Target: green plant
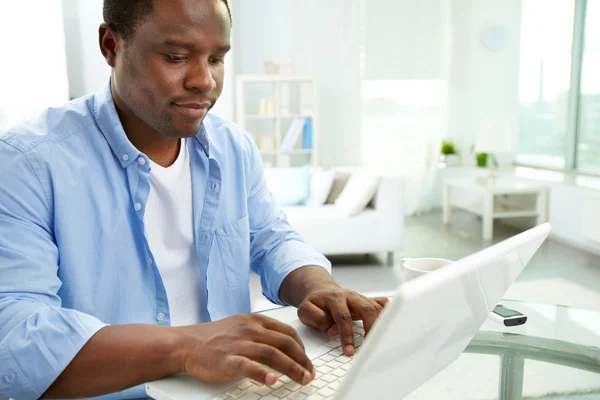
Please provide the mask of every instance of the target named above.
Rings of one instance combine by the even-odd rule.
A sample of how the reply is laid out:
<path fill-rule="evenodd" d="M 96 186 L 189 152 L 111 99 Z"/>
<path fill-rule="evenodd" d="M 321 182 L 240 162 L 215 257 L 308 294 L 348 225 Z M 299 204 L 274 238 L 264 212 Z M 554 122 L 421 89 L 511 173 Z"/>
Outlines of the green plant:
<path fill-rule="evenodd" d="M 451 142 L 444 140 L 442 142 L 441 150 L 441 154 L 446 155 L 452 155 L 457 154 L 457 152 L 454 146 Z"/>
<path fill-rule="evenodd" d="M 477 166 L 479 167 L 483 167 L 483 168 L 487 167 L 488 161 L 488 153 L 478 153 L 476 154 Z"/>

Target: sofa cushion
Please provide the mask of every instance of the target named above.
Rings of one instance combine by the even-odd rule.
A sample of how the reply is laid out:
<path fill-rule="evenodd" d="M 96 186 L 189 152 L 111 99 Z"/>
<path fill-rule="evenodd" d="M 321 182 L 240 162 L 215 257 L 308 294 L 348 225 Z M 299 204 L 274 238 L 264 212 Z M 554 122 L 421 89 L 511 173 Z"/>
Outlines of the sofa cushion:
<path fill-rule="evenodd" d="M 311 178 L 311 184 L 310 197 L 306 205 L 310 207 L 316 207 L 324 205 L 332 188 L 335 176 L 335 170 L 324 170 L 315 168 L 312 173 Z"/>
<path fill-rule="evenodd" d="M 343 191 L 335 201 L 335 205 L 339 207 L 346 215 L 353 216 L 358 214 L 363 211 L 368 204 L 373 198 L 376 193 L 381 177 L 374 173 L 367 171 L 356 171 L 350 178 L 344 187 Z"/>
<path fill-rule="evenodd" d="M 302 167 L 278 168 L 265 168 L 264 172 L 267 185 L 278 204 L 283 207 L 288 206 L 305 204 L 309 197 L 310 191 L 310 166 L 304 166 Z"/>
<path fill-rule="evenodd" d="M 333 184 L 327 199 L 326 204 L 334 204 L 336 200 L 343 190 L 347 182 L 351 175 L 351 173 L 346 171 L 336 170 Z"/>

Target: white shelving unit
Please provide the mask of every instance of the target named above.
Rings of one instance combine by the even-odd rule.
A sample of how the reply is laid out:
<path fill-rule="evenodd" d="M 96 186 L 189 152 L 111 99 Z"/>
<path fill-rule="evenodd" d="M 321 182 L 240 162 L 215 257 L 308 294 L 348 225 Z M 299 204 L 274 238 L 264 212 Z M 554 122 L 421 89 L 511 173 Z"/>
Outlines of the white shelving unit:
<path fill-rule="evenodd" d="M 265 166 L 282 167 L 310 164 L 314 166 L 318 165 L 318 129 L 316 83 L 314 79 L 309 77 L 269 75 L 238 75 L 236 79 L 236 122 L 243 128 L 252 135 L 260 150 Z M 291 123 L 296 118 L 312 118 L 312 146 L 304 149 L 302 134 L 293 150 L 281 151 L 281 144 Z M 272 148 L 265 148 L 261 145 L 263 141 L 264 135 L 269 138 L 272 144 Z"/>

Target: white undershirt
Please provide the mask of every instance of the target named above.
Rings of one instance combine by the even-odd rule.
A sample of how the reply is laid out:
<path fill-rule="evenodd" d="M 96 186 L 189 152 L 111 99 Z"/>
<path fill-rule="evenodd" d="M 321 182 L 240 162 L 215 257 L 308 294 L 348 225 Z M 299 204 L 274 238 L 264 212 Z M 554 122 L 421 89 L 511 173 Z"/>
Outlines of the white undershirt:
<path fill-rule="evenodd" d="M 175 162 L 166 169 L 150 160 L 151 170 L 149 178 L 150 190 L 145 213 L 145 228 L 148 242 L 165 287 L 169 305 L 171 326 L 180 326 L 201 323 L 200 297 L 201 279 L 198 260 L 194 244 L 193 225 L 192 190 L 189 155 L 185 140 L 181 139 L 180 152 Z"/>

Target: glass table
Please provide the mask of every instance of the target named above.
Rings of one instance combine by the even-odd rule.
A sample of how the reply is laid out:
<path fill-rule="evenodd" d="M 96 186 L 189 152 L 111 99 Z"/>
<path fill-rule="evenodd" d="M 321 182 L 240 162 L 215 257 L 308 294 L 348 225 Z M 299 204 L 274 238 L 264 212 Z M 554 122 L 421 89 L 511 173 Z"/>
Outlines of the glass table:
<path fill-rule="evenodd" d="M 490 320 L 486 321 L 460 358 L 406 398 L 412 400 L 441 398 L 445 400 L 490 399 L 515 400 L 526 399 L 579 399 L 583 400 L 600 399 L 600 312 L 553 305 L 503 301 L 502 303 L 527 315 L 529 319 L 525 325 L 509 328 Z"/>
<path fill-rule="evenodd" d="M 486 321 L 465 351 L 456 361 L 405 398 L 411 400 L 491 400 L 496 399 L 509 400 L 534 399 L 557 400 L 561 399 L 600 400 L 600 312 L 561 306 L 510 301 L 502 301 L 502 303 L 527 315 L 528 323 L 517 327 L 506 327 L 491 320 Z M 262 312 L 287 323 L 296 318 L 295 310 L 287 307 Z"/>

